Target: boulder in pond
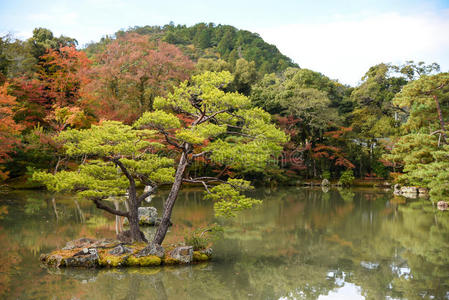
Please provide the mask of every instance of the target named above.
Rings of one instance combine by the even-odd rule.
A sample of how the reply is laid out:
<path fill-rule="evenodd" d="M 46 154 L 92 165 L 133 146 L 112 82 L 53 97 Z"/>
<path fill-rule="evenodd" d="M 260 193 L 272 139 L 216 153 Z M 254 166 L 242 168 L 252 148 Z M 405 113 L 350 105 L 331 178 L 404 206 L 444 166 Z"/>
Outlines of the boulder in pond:
<path fill-rule="evenodd" d="M 142 225 L 147 225 L 154 226 L 158 217 L 157 209 L 154 207 L 139 207 L 138 210 L 139 224 Z"/>
<path fill-rule="evenodd" d="M 182 246 L 174 249 L 170 252 L 170 256 L 174 259 L 179 261 L 183 263 L 191 263 L 193 259 L 193 247 L 191 246 Z"/>
<path fill-rule="evenodd" d="M 448 210 L 449 206 L 448 202 L 444 201 L 439 201 L 437 204 L 438 209 L 442 211 Z"/>
<path fill-rule="evenodd" d="M 322 186 L 330 186 L 330 184 L 329 180 L 325 178 L 325 179 L 322 180 L 321 185 Z"/>
<path fill-rule="evenodd" d="M 419 187 L 418 189 L 419 195 L 428 195 L 428 189 L 423 187 Z"/>
<path fill-rule="evenodd" d="M 418 187 L 410 186 L 403 186 L 405 187 L 401 187 L 401 193 L 404 194 L 418 194 L 419 190 L 418 191 Z"/>
<path fill-rule="evenodd" d="M 154 207 L 139 207 L 138 210 L 139 225 L 148 226 L 153 226 L 157 225 L 158 215 L 157 209 Z M 125 219 L 124 223 L 127 224 L 129 223 L 128 219 Z"/>

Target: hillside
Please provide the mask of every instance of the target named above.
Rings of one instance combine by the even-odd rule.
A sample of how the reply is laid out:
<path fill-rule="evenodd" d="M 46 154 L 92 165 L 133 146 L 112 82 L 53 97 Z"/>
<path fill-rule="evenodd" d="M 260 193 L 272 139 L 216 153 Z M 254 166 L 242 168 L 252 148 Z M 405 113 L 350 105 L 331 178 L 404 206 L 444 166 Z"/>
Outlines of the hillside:
<path fill-rule="evenodd" d="M 144 35 L 149 35 L 154 39 L 159 39 L 177 46 L 194 61 L 198 61 L 199 58 L 211 58 L 222 59 L 234 66 L 238 58 L 243 58 L 250 62 L 254 61 L 259 74 L 264 74 L 282 71 L 289 67 L 299 67 L 291 59 L 281 53 L 276 46 L 266 43 L 257 33 L 253 33 L 245 30 L 241 30 L 229 25 L 220 25 L 201 23 L 188 27 L 185 25 L 175 25 L 173 23 L 163 26 L 136 26 L 124 31 L 119 31 L 114 34 L 117 37 L 129 32 L 133 32 Z M 102 49 L 112 38 L 107 36 L 103 38 L 97 43 L 90 43 L 85 49 L 89 56 L 93 55 Z"/>

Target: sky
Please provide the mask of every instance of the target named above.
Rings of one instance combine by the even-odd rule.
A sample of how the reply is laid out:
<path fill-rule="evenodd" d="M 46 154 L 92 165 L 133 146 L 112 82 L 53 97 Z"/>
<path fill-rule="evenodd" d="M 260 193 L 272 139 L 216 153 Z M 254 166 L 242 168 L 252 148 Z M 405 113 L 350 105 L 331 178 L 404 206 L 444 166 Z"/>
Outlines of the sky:
<path fill-rule="evenodd" d="M 378 0 L 374 1 L 352 0 L 277 0 L 240 1 L 231 0 L 223 1 L 173 0 L 169 1 L 97 0 L 60 1 L 51 0 L 28 1 L 14 0 L 0 0 L 0 36 L 10 32 L 16 37 L 22 39 L 30 38 L 35 27 L 44 27 L 52 30 L 55 35 L 64 35 L 76 38 L 81 46 L 91 41 L 98 41 L 102 36 L 135 26 L 154 25 L 163 25 L 172 21 L 176 24 L 193 25 L 200 22 L 232 25 L 238 28 L 258 33 L 266 41 L 277 46 L 282 53 L 288 56 L 302 68 L 308 68 L 322 73 L 345 84 L 357 85 L 369 67 L 382 62 L 400 64 L 408 60 L 440 63 L 441 71 L 449 71 L 449 0 L 418 1 L 414 0 Z"/>

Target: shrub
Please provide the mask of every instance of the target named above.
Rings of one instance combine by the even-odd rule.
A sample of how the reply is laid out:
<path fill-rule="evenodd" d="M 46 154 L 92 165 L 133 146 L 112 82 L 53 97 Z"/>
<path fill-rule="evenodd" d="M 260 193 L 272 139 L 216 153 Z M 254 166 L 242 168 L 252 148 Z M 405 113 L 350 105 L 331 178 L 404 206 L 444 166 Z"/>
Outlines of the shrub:
<path fill-rule="evenodd" d="M 184 236 L 185 245 L 192 246 L 194 251 L 206 249 L 209 245 L 211 243 L 220 237 L 223 232 L 223 230 L 221 226 L 215 224 L 208 228 L 200 228 L 195 230 Z"/>
<path fill-rule="evenodd" d="M 342 186 L 348 186 L 352 185 L 355 178 L 352 170 L 350 169 L 343 172 L 342 173 L 340 177 L 339 182 Z"/>

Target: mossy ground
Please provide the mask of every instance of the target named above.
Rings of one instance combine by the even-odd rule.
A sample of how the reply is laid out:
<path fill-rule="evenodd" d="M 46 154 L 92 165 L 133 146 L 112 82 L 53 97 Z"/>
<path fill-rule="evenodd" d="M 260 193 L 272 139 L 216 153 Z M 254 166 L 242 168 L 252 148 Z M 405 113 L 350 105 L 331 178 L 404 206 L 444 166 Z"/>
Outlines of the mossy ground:
<path fill-rule="evenodd" d="M 95 262 L 96 267 L 116 268 L 125 267 L 155 267 L 163 265 L 179 265 L 184 263 L 174 258 L 170 255 L 170 251 L 176 247 L 172 246 L 167 246 L 165 249 L 165 254 L 162 258 L 152 255 L 137 257 L 135 255 L 147 245 L 144 243 L 135 243 L 125 246 L 133 251 L 130 253 L 119 255 L 114 255 L 109 253 L 112 249 L 111 247 L 103 248 L 97 248 L 98 258 Z M 43 263 L 48 266 L 59 267 L 72 267 L 66 263 L 68 258 L 73 258 L 75 254 L 82 252 L 83 248 L 76 248 L 69 250 L 56 250 L 48 254 L 42 254 L 40 258 Z M 204 262 L 210 260 L 212 255 L 208 255 L 199 251 L 194 251 L 192 263 Z M 89 267 L 93 267 L 90 264 Z"/>

